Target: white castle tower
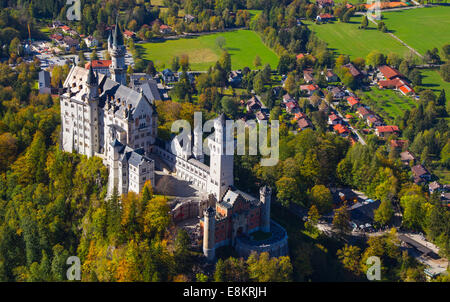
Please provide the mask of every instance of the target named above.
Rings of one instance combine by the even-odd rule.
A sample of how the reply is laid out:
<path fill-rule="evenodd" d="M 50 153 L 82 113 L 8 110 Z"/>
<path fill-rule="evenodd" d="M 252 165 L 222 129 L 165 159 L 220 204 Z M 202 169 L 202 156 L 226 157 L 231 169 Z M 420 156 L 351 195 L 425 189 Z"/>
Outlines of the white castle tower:
<path fill-rule="evenodd" d="M 208 186 L 208 192 L 214 194 L 217 200 L 221 200 L 223 196 L 231 185 L 232 187 L 234 183 L 233 176 L 233 166 L 234 154 L 230 155 L 226 155 L 226 146 L 227 142 L 226 129 L 226 116 L 222 113 L 214 122 L 215 133 L 208 138 L 208 144 L 210 152 L 210 174 L 207 186 Z"/>
<path fill-rule="evenodd" d="M 110 72 L 112 80 L 122 85 L 126 85 L 126 72 L 125 57 L 126 49 L 124 45 L 123 35 L 119 27 L 118 19 L 117 18 L 114 33 L 112 39 L 112 45 L 108 45 L 110 51 L 111 59 Z"/>

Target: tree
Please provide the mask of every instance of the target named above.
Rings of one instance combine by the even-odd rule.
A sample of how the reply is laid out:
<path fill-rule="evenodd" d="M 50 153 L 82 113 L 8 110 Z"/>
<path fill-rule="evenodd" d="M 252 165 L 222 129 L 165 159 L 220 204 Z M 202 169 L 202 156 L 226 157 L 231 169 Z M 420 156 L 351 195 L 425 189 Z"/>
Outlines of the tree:
<path fill-rule="evenodd" d="M 404 210 L 402 224 L 406 226 L 407 228 L 418 231 L 421 230 L 424 223 L 425 216 L 424 209 L 425 199 L 421 196 L 416 194 L 414 195 L 405 195 L 400 199 L 400 203 Z"/>
<path fill-rule="evenodd" d="M 450 44 L 447 44 L 443 46 L 442 49 L 443 52 L 446 59 L 450 59 Z"/>
<path fill-rule="evenodd" d="M 147 71 L 146 69 L 147 74 L 148 74 L 154 77 L 155 76 L 157 72 L 155 66 L 154 67 L 154 62 L 150 60 L 149 62 L 148 60 Z"/>
<path fill-rule="evenodd" d="M 337 255 L 339 260 L 342 264 L 344 268 L 356 275 L 360 275 L 361 273 L 360 264 L 361 254 L 361 250 L 358 246 L 354 246 L 345 244 L 345 246 L 341 249 L 337 251 Z"/>
<path fill-rule="evenodd" d="M 373 66 L 373 67 L 377 67 L 386 63 L 386 60 L 384 55 L 378 51 L 377 50 L 373 50 L 367 55 L 366 60 L 367 64 Z"/>
<path fill-rule="evenodd" d="M 332 223 L 333 224 L 333 228 L 339 232 L 341 234 L 346 234 L 351 231 L 350 224 L 350 214 L 347 208 L 347 204 L 345 202 L 340 208 L 336 209 L 334 215 Z"/>
<path fill-rule="evenodd" d="M 189 59 L 188 55 L 184 55 L 186 54 L 180 56 L 180 61 L 179 61 L 182 71 L 186 72 L 189 70 L 190 62 L 189 64 Z"/>
<path fill-rule="evenodd" d="M 221 101 L 222 108 L 226 114 L 227 114 L 234 118 L 236 117 L 239 109 L 239 105 L 238 101 L 228 96 L 224 96 Z"/>
<path fill-rule="evenodd" d="M 297 183 L 295 179 L 290 177 L 283 177 L 276 181 L 277 193 L 277 198 L 283 206 L 288 207 L 289 207 L 290 203 L 292 202 L 296 203 L 298 187 Z"/>
<path fill-rule="evenodd" d="M 366 15 L 364 15 L 361 22 L 361 27 L 362 29 L 366 29 L 368 26 L 368 19 Z"/>
<path fill-rule="evenodd" d="M 221 36 L 218 36 L 216 39 L 216 45 L 221 49 L 223 49 L 226 44 L 226 41 L 225 37 Z"/>
<path fill-rule="evenodd" d="M 256 68 L 260 67 L 262 65 L 261 58 L 260 59 L 259 55 L 256 55 L 254 59 L 253 64 Z"/>
<path fill-rule="evenodd" d="M 315 185 L 310 191 L 308 195 L 311 204 L 316 206 L 318 210 L 321 214 L 325 214 L 329 212 L 332 208 L 332 201 L 333 201 L 331 193 L 329 189 L 323 185 Z"/>
<path fill-rule="evenodd" d="M 250 256 L 247 261 L 249 274 L 251 280 L 258 282 L 287 282 L 292 281 L 293 268 L 288 256 L 284 256 L 277 258 L 270 258 L 269 253 L 265 252 L 258 255 L 255 251 Z"/>
<path fill-rule="evenodd" d="M 444 81 L 449 82 L 450 82 L 450 61 L 447 61 L 445 64 L 441 65 L 440 70 L 441 77 L 442 77 Z"/>
<path fill-rule="evenodd" d="M 292 73 L 290 73 L 287 78 L 285 82 L 285 84 L 284 89 L 291 95 L 295 95 L 297 91 L 297 85 L 295 77 L 296 76 Z"/>
<path fill-rule="evenodd" d="M 380 225 L 383 226 L 387 225 L 390 222 L 392 218 L 394 213 L 391 201 L 387 200 L 383 200 L 380 205 L 378 209 L 375 210 L 374 215 L 374 221 Z"/>
<path fill-rule="evenodd" d="M 219 61 L 218 62 L 222 70 L 227 74 L 230 72 L 231 72 L 232 66 L 230 53 L 229 55 L 228 51 L 224 51 L 219 59 Z"/>
<path fill-rule="evenodd" d="M 172 70 L 172 71 L 177 72 L 178 72 L 178 71 L 180 67 L 179 61 L 179 57 L 175 56 L 176 57 L 173 57 L 171 66 Z"/>

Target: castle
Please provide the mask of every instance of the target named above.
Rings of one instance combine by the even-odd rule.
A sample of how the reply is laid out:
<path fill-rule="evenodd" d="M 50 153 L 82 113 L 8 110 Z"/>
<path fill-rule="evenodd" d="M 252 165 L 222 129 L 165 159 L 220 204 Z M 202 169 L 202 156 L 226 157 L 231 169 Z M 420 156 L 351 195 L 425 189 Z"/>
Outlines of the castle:
<path fill-rule="evenodd" d="M 199 145 L 203 143 L 203 136 L 197 133 L 192 137 L 193 145 L 193 156 L 183 148 L 172 150 L 171 143 L 157 138 L 158 116 L 152 95 L 146 94 L 137 86 L 127 87 L 125 56 L 126 52 L 122 33 L 117 23 L 114 32 L 110 34 L 108 41 L 108 50 L 111 56 L 110 75 L 94 73 L 91 63 L 89 70 L 73 65 L 64 83 L 64 88 L 60 95 L 61 115 L 62 149 L 67 152 L 76 152 L 83 155 L 100 157 L 109 171 L 108 194 L 112 194 L 115 188 L 120 195 L 130 192 L 140 193 L 147 180 L 155 186 L 155 160 L 162 161 L 172 169 L 181 178 L 211 197 L 217 202 L 210 203 L 213 207 L 201 210 L 197 215 L 202 218 L 200 223 L 204 231 L 204 253 L 209 259 L 213 259 L 215 248 L 228 244 L 234 246 L 241 235 L 248 235 L 257 230 L 269 232 L 271 228 L 270 213 L 270 189 L 262 188 L 260 200 L 233 188 L 233 155 L 226 155 L 225 114 L 220 115 L 214 122 L 214 132 L 206 139 L 210 154 L 210 166 L 206 165 Z"/>

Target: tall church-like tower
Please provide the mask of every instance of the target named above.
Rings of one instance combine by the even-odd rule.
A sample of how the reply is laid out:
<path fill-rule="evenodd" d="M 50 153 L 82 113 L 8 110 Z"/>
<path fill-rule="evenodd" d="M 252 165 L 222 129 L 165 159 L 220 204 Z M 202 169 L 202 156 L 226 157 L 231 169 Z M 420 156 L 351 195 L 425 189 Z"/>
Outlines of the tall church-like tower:
<path fill-rule="evenodd" d="M 223 113 L 215 120 L 214 127 L 215 131 L 213 136 L 209 138 L 208 144 L 210 151 L 210 175 L 208 183 L 208 192 L 212 193 L 216 196 L 217 200 L 221 200 L 228 188 L 234 184 L 233 173 L 233 166 L 234 154 L 226 154 L 227 137 L 226 132 L 226 117 Z"/>
<path fill-rule="evenodd" d="M 112 62 L 110 66 L 110 72 L 112 80 L 122 85 L 126 85 L 126 68 L 125 59 L 126 49 L 124 43 L 123 35 L 119 27 L 118 19 L 117 18 L 114 32 L 112 38 L 112 45 L 108 45 L 110 49 L 110 53 Z"/>
<path fill-rule="evenodd" d="M 86 82 L 86 101 L 88 105 L 88 109 L 89 117 L 85 122 L 89 122 L 89 126 L 90 132 L 89 134 L 90 146 L 87 156 L 94 156 L 95 152 L 99 152 L 99 131 L 98 122 L 99 114 L 98 110 L 99 94 L 99 90 L 98 75 L 93 72 L 92 64 L 91 63 L 89 70 Z"/>

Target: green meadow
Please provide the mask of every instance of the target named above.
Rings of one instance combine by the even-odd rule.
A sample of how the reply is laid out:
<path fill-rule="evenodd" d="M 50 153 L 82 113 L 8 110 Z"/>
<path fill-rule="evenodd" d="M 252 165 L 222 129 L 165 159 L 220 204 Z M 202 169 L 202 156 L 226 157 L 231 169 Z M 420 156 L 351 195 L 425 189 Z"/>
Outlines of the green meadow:
<path fill-rule="evenodd" d="M 388 30 L 390 31 L 407 44 L 417 50 L 419 53 L 424 54 L 426 51 L 435 47 L 441 50 L 442 45 L 450 43 L 450 6 L 439 6 L 437 7 L 430 7 L 383 13 L 383 21 L 387 26 Z"/>
<path fill-rule="evenodd" d="M 311 22 L 307 22 L 311 30 L 322 40 L 328 43 L 329 48 L 337 54 L 347 54 L 352 58 L 361 57 L 365 58 L 372 50 L 377 50 L 385 54 L 393 52 L 403 56 L 410 51 L 399 42 L 386 33 L 377 30 L 374 24 L 369 22 L 369 26 L 367 30 L 359 29 L 358 28 L 361 22 L 361 16 L 356 16 L 351 18 L 350 23 L 343 23 L 339 21 L 335 21 L 331 23 L 321 24 L 316 24 Z"/>
<path fill-rule="evenodd" d="M 262 64 L 270 64 L 272 68 L 276 68 L 278 64 L 279 59 L 275 53 L 264 45 L 257 33 L 249 30 L 237 30 L 234 31 L 204 35 L 193 37 L 174 40 L 166 40 L 162 42 L 136 44 L 144 59 L 153 60 L 157 66 L 165 65 L 166 68 L 171 66 L 172 58 L 176 56 L 188 55 L 192 70 L 206 70 L 218 60 L 223 50 L 216 45 L 216 38 L 222 35 L 226 41 L 225 49 L 231 54 L 233 69 L 240 69 L 245 67 L 256 68 L 253 64 L 254 58 L 258 55 L 261 59 Z"/>

